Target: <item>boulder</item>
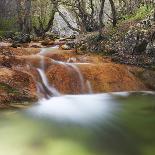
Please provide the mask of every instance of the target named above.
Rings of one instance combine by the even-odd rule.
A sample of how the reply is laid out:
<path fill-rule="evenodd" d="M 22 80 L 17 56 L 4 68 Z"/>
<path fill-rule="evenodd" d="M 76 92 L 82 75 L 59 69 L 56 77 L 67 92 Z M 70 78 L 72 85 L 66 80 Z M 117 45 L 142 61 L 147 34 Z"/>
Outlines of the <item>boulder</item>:
<path fill-rule="evenodd" d="M 32 76 L 29 74 L 28 73 L 16 70 L 12 70 L 7 68 L 0 68 L 0 105 L 1 107 L 1 104 L 5 104 L 8 105 L 12 103 L 12 104 L 28 102 L 33 102 L 37 100 L 36 87 L 36 85 L 34 81 Z"/>
<path fill-rule="evenodd" d="M 62 50 L 71 50 L 71 47 L 69 45 L 65 44 L 60 47 Z"/>
<path fill-rule="evenodd" d="M 43 43 L 40 43 L 44 46 L 48 46 L 46 47 L 52 46 L 56 43 L 54 42 L 56 41 L 48 39 L 41 42 Z"/>
<path fill-rule="evenodd" d="M 48 68 L 47 72 L 47 76 L 51 84 L 52 85 L 62 93 L 65 94 L 89 93 L 91 86 L 91 90 L 95 93 L 112 92 L 129 91 L 133 91 L 148 90 L 148 89 L 143 82 L 130 72 L 127 66 L 123 65 L 119 65 L 111 63 L 97 64 L 88 64 L 90 63 L 82 64 L 61 64 L 57 63 L 59 64 L 52 65 Z"/>

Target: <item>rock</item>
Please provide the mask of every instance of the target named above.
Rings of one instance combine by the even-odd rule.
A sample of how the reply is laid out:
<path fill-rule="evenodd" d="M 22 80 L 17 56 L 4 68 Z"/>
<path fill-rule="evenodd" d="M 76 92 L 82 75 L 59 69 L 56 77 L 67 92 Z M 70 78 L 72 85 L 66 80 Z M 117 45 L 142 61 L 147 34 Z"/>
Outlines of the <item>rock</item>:
<path fill-rule="evenodd" d="M 127 91 L 131 91 L 148 90 L 148 88 L 135 76 L 129 70 L 127 66 L 123 65 L 119 65 L 111 63 L 99 64 L 74 64 L 69 65 L 65 64 L 61 64 L 57 64 L 51 65 L 48 69 L 46 73 L 50 83 L 62 93 L 65 94 L 69 94 L 88 93 L 89 91 L 89 87 L 87 83 L 88 80 L 91 85 L 92 89 L 94 93 L 113 92 Z M 80 74 L 81 71 L 81 76 Z"/>
<path fill-rule="evenodd" d="M 42 47 L 41 43 L 37 42 L 31 42 L 29 45 L 30 48 L 43 48 L 43 45 Z"/>
<path fill-rule="evenodd" d="M 5 47 L 1 47 L 0 50 L 0 55 L 8 55 L 8 53 L 11 55 L 16 55 L 20 56 L 27 55 L 31 55 L 36 54 L 40 52 L 40 48 L 19 48 Z"/>
<path fill-rule="evenodd" d="M 133 49 L 133 54 L 141 54 L 145 52 L 148 44 L 148 41 L 144 39 L 141 43 L 137 43 Z"/>
<path fill-rule="evenodd" d="M 11 47 L 12 44 L 7 42 L 0 42 L 0 48 L 5 47 Z"/>
<path fill-rule="evenodd" d="M 21 102 L 21 103 L 25 101 L 33 102 L 37 100 L 36 87 L 36 85 L 32 77 L 28 74 L 27 73 L 15 70 L 8 69 L 4 68 L 0 68 L 0 104 L 4 104 L 2 103 L 8 104 L 12 103 Z"/>
<path fill-rule="evenodd" d="M 44 42 L 43 40 L 41 44 L 44 46 L 51 46 L 55 44 L 55 41 L 51 40 L 44 40 Z"/>
<path fill-rule="evenodd" d="M 11 31 L 6 31 L 5 33 L 4 31 L 4 36 L 6 39 L 10 39 L 8 38 L 13 39 L 15 35 L 15 33 Z"/>
<path fill-rule="evenodd" d="M 142 69 L 139 73 L 138 71 L 137 77 L 139 77 L 147 87 L 153 90 L 155 90 L 155 71 L 151 70 Z"/>
<path fill-rule="evenodd" d="M 128 91 L 132 91 L 151 90 L 155 89 L 154 82 L 153 78 L 154 78 L 155 71 L 150 72 L 137 67 L 131 67 L 127 65 L 121 65 L 111 62 L 111 60 L 104 57 L 92 55 L 91 56 L 83 55 L 77 55 L 74 51 L 70 50 L 66 50 L 54 49 L 53 51 L 49 51 L 44 55 L 39 55 L 37 49 L 29 49 L 21 48 L 17 49 L 11 48 L 1 48 L 0 51 L 0 103 L 5 104 L 12 102 L 16 103 L 17 102 L 26 101 L 31 102 L 36 101 L 39 94 L 37 90 L 40 77 L 37 71 L 37 68 L 44 69 L 46 75 L 49 83 L 58 90 L 61 94 L 74 94 L 89 93 L 91 89 L 95 93 L 111 92 Z M 61 61 L 66 61 L 67 63 L 63 62 Z"/>
<path fill-rule="evenodd" d="M 77 62 L 77 58 L 73 57 L 70 58 L 66 61 L 69 63 L 73 63 Z"/>
<path fill-rule="evenodd" d="M 66 45 L 62 45 L 60 48 L 63 50 L 71 50 L 71 47 L 70 46 L 65 44 Z"/>
<path fill-rule="evenodd" d="M 18 35 L 13 38 L 13 43 L 15 44 L 19 44 L 17 43 L 21 44 L 26 43 L 30 43 L 31 41 L 30 35 L 28 34 L 21 34 L 19 35 Z"/>
<path fill-rule="evenodd" d="M 58 40 L 55 41 L 55 45 L 57 45 L 61 46 L 67 43 L 66 42 L 66 41 L 58 39 Z"/>
<path fill-rule="evenodd" d="M 68 45 L 70 48 L 75 49 L 76 45 L 76 44 L 74 40 L 70 41 L 68 41 L 67 40 L 66 45 Z"/>
<path fill-rule="evenodd" d="M 20 34 L 18 35 L 13 38 L 13 42 L 11 47 L 15 48 L 20 47 L 28 47 L 28 44 L 26 44 L 31 42 L 30 34 L 29 36 L 29 34 Z"/>

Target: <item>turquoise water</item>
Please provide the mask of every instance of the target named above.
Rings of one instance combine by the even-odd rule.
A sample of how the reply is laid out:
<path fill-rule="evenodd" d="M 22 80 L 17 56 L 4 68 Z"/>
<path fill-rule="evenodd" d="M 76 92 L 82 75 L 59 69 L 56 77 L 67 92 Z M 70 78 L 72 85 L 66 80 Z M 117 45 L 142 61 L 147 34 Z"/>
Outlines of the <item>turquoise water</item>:
<path fill-rule="evenodd" d="M 141 92 L 137 93 L 126 93 L 108 94 L 86 95 L 69 96 L 54 97 L 49 100 L 43 100 L 31 107 L 23 110 L 13 110 L 1 111 L 0 118 L 0 155 L 74 155 L 147 155 L 155 155 L 155 97 L 154 93 L 148 92 Z"/>

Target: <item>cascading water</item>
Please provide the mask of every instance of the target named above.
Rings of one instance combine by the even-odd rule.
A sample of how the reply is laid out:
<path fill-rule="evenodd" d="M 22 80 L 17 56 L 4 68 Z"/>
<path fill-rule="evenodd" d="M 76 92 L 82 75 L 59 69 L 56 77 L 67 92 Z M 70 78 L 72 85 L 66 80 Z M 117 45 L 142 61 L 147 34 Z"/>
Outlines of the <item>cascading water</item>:
<path fill-rule="evenodd" d="M 84 93 L 85 89 L 84 79 L 82 74 L 81 73 L 81 72 L 77 66 L 73 63 L 67 63 L 67 65 L 72 67 L 76 72 L 79 78 L 81 89 L 81 93 Z"/>
<path fill-rule="evenodd" d="M 39 76 L 41 82 L 39 82 L 39 87 L 38 87 L 43 94 L 46 99 L 49 99 L 53 96 L 60 96 L 60 94 L 55 88 L 50 85 L 46 76 L 45 71 L 45 66 L 44 57 L 42 57 L 41 61 L 40 68 L 37 68 L 37 69 Z M 43 48 L 40 53 L 41 54 L 42 54 L 48 50 L 54 49 L 58 47 L 56 46 L 49 48 Z"/>
<path fill-rule="evenodd" d="M 81 155 L 154 155 L 155 149 L 155 138 L 154 134 L 155 128 L 155 94 L 152 92 L 132 92 L 96 94 L 72 95 L 60 95 L 60 93 L 53 88 L 45 73 L 48 72 L 47 65 L 51 63 L 53 67 L 56 65 L 60 71 L 65 70 L 65 72 L 69 71 L 73 74 L 65 74 L 68 75 L 75 76 L 76 81 L 81 90 L 88 86 L 91 94 L 92 91 L 90 82 L 84 80 L 77 63 L 67 63 L 55 61 L 52 61 L 43 57 L 39 57 L 40 63 L 36 64 L 40 80 L 37 80 L 39 89 L 44 96 L 33 106 L 23 110 L 9 111 L 1 111 L 0 116 L 0 154 L 7 155 L 54 155 L 70 155 L 74 154 Z"/>
<path fill-rule="evenodd" d="M 60 94 L 55 88 L 50 86 L 48 82 L 48 80 L 45 74 L 44 70 L 38 68 L 37 70 L 40 76 L 42 83 L 41 81 L 42 85 L 42 89 L 43 87 L 44 91 L 46 94 L 45 96 L 48 98 L 50 98 L 52 96 L 60 96 Z"/>
<path fill-rule="evenodd" d="M 78 76 L 78 81 L 77 81 L 80 88 L 80 92 L 79 93 L 83 94 L 87 93 L 92 94 L 93 91 L 91 85 L 90 81 L 87 81 L 85 82 L 84 78 L 78 66 L 80 64 L 89 64 L 87 63 L 72 63 L 59 61 L 53 60 L 52 61 L 51 63 L 59 64 L 64 66 L 66 69 L 67 70 L 71 71 L 70 72 L 74 71 L 76 75 L 77 78 Z M 42 81 L 44 82 L 44 86 L 46 86 L 46 90 L 49 90 L 49 87 L 48 80 L 45 73 L 44 63 L 44 59 L 42 57 L 41 65 L 41 69 L 38 70 L 38 72 L 40 75 L 41 78 L 42 76 Z M 60 46 L 55 46 L 53 47 L 47 48 L 43 48 L 39 54 L 44 56 L 45 55 L 49 52 L 51 53 L 56 51 L 54 50 L 56 49 Z M 52 91 L 53 95 L 56 95 L 57 96 L 61 94 L 56 90 L 57 88 L 52 87 Z M 47 94 L 49 94 L 48 92 L 50 91 L 47 91 Z"/>
<path fill-rule="evenodd" d="M 64 119 L 70 121 L 71 121 L 82 124 L 85 123 L 90 123 L 93 119 L 97 120 L 103 112 L 104 110 L 104 115 L 107 115 L 109 110 L 110 110 L 108 105 L 107 107 L 107 104 L 102 104 L 103 97 L 104 98 L 109 98 L 108 95 L 102 96 L 104 95 L 71 95 L 58 97 L 56 97 L 62 95 L 55 89 L 57 88 L 52 87 L 49 83 L 45 73 L 46 68 L 45 67 L 44 57 L 42 57 L 40 64 L 40 68 L 37 68 L 41 83 L 40 89 L 44 94 L 44 98 L 40 99 L 39 104 L 37 107 L 32 108 L 29 112 L 34 113 L 35 115 L 43 117 L 44 116 L 55 118 L 58 120 L 62 120 Z M 71 72 L 74 71 L 79 80 L 79 85 L 81 89 L 80 92 L 82 94 L 86 93 L 86 89 L 88 93 L 88 94 L 92 94 L 93 92 L 91 85 L 91 84 L 88 80 L 85 82 L 84 78 L 78 66 L 81 63 L 71 63 L 52 60 L 51 63 L 56 63 L 54 64 L 62 65 L 68 70 Z M 53 46 L 55 47 L 47 48 L 43 48 L 39 54 L 43 55 L 47 53 L 47 52 L 51 52 L 55 50 L 54 49 L 58 48 L 58 46 Z M 94 101 L 96 102 L 94 105 Z"/>

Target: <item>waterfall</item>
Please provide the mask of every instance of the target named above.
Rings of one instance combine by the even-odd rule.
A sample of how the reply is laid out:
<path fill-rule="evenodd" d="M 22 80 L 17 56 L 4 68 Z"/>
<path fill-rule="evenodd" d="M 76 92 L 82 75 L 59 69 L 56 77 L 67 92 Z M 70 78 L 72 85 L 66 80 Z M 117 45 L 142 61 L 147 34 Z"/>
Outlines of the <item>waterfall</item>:
<path fill-rule="evenodd" d="M 86 80 L 86 82 L 79 67 L 78 66 L 78 65 L 83 64 L 89 64 L 87 63 L 73 63 L 58 61 L 51 59 L 51 63 L 56 63 L 54 64 L 62 65 L 70 72 L 75 72 L 76 77 L 77 77 L 76 81 L 79 86 L 80 92 L 78 92 L 82 94 L 89 93 L 87 94 L 92 94 L 93 92 L 90 81 Z M 42 57 L 40 62 L 40 66 L 37 70 L 39 76 L 40 82 L 37 83 L 38 87 L 39 94 L 40 93 L 44 95 L 44 98 L 49 99 L 52 97 L 50 96 L 60 96 L 61 94 L 57 89 L 50 85 L 47 77 L 45 71 L 46 70 L 45 63 L 45 59 L 46 58 Z M 43 55 L 48 52 L 54 52 L 57 47 L 58 49 L 58 46 L 54 46 L 52 47 L 46 48 L 42 48 L 39 54 L 39 55 Z M 49 57 L 48 59 L 50 59 Z"/>
<path fill-rule="evenodd" d="M 52 97 L 50 96 L 58 96 L 62 95 L 58 92 L 60 91 L 55 90 L 57 89 L 53 87 L 49 84 L 48 79 L 46 76 L 45 71 L 45 65 L 44 58 L 42 58 L 41 61 L 40 68 L 37 68 L 38 73 L 40 80 L 39 84 L 38 88 L 39 86 L 39 91 L 44 94 L 44 97 L 48 99 Z M 47 49 L 43 48 L 40 53 L 40 54 L 44 52 L 46 52 L 46 50 Z M 47 50 L 49 50 L 48 47 Z M 54 48 L 56 48 L 55 46 Z"/>
<path fill-rule="evenodd" d="M 88 79 L 86 83 L 88 90 L 89 94 L 93 94 L 93 90 L 91 84 L 91 83 Z"/>
<path fill-rule="evenodd" d="M 59 46 L 57 45 L 54 46 L 46 48 L 42 48 L 39 54 L 40 55 L 44 55 L 45 53 L 54 51 L 54 50 L 59 48 Z"/>
<path fill-rule="evenodd" d="M 45 93 L 46 93 L 46 98 L 50 98 L 52 96 L 60 96 L 60 93 L 53 87 L 49 85 L 48 80 L 44 71 L 44 70 L 38 68 L 37 70 L 39 74 L 41 81 L 41 83 Z"/>
<path fill-rule="evenodd" d="M 85 84 L 85 82 L 84 78 L 82 74 L 82 73 L 77 65 L 80 64 L 90 64 L 88 63 L 71 63 L 59 61 L 56 61 L 54 62 L 65 66 L 67 70 L 68 68 L 70 70 L 71 67 L 76 73 L 78 77 L 80 82 L 81 92 L 82 93 L 84 94 L 86 92 L 90 94 L 94 93 L 93 92 L 92 87 L 90 81 L 87 80 Z"/>
<path fill-rule="evenodd" d="M 79 78 L 81 89 L 81 93 L 84 93 L 85 89 L 84 78 L 79 68 L 73 63 L 66 63 L 67 65 L 72 67 L 76 72 Z"/>

